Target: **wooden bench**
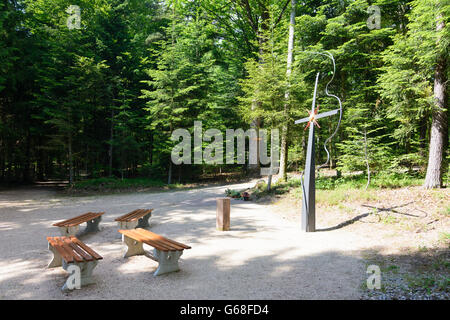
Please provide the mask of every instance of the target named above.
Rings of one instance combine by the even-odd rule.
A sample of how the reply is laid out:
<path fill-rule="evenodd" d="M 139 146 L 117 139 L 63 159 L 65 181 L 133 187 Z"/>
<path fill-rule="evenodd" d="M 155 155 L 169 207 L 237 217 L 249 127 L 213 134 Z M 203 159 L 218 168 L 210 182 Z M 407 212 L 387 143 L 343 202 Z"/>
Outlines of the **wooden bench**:
<path fill-rule="evenodd" d="M 191 249 L 191 247 L 164 237 L 144 229 L 138 228 L 137 229 L 127 230 L 118 230 L 122 235 L 122 240 L 127 246 L 127 250 L 124 255 L 124 258 L 136 255 L 147 255 L 143 248 L 144 243 L 153 247 L 154 247 L 153 256 L 149 256 L 160 264 L 154 274 L 156 276 L 167 273 L 177 271 L 179 270 L 178 260 L 182 254 L 184 249 Z"/>
<path fill-rule="evenodd" d="M 60 232 L 62 236 L 73 236 L 77 233 L 79 229 L 79 225 L 87 221 L 87 226 L 83 232 L 84 233 L 99 231 L 99 227 L 98 226 L 101 220 L 101 216 L 106 212 L 99 212 L 97 213 L 93 212 L 89 212 L 79 216 L 53 224 L 53 226 L 59 227 Z"/>
<path fill-rule="evenodd" d="M 151 217 L 151 213 L 154 209 L 138 209 L 131 212 L 120 217 L 115 219 L 118 223 L 120 229 L 133 229 L 137 227 L 140 228 L 145 228 L 149 226 L 149 218 Z"/>
<path fill-rule="evenodd" d="M 82 286 L 93 283 L 92 274 L 93 269 L 97 266 L 98 260 L 103 259 L 100 255 L 90 248 L 85 244 L 75 237 L 64 237 L 47 237 L 48 245 L 49 250 L 53 253 L 53 257 L 48 266 L 48 268 L 52 268 L 62 266 L 63 269 L 70 272 L 69 267 L 75 265 L 79 267 L 80 273 L 80 286 Z M 73 281 L 70 276 L 62 288 L 63 291 L 74 289 L 73 285 L 69 285 L 69 281 Z"/>

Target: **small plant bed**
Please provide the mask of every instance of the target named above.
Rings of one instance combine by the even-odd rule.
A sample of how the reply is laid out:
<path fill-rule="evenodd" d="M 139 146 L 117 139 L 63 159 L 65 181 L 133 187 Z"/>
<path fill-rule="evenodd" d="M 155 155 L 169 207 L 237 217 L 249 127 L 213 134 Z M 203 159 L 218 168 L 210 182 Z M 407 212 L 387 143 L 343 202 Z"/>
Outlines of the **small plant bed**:
<path fill-rule="evenodd" d="M 366 190 L 350 179 L 346 182 L 353 184 L 344 188 L 334 182 L 326 180 L 318 183 L 320 187 L 316 192 L 316 220 L 319 230 L 325 233 L 351 234 L 358 238 L 364 249 L 360 251 L 362 261 L 368 266 L 375 265 L 379 267 L 381 272 L 381 289 L 368 289 L 366 281 L 369 274 L 361 279 L 361 299 L 388 300 L 431 300 L 448 300 L 450 296 L 450 232 L 450 192 L 449 188 L 426 190 L 413 178 L 402 187 L 371 187 Z M 291 186 L 288 193 L 276 197 L 276 201 L 271 201 L 271 207 L 275 213 L 295 223 L 300 223 L 302 200 L 301 188 Z"/>
<path fill-rule="evenodd" d="M 450 299 L 450 254 L 447 248 L 437 247 L 432 248 L 420 247 L 413 251 L 402 254 L 383 256 L 379 255 L 373 256 L 368 258 L 367 265 L 376 265 L 380 267 L 381 275 L 381 289 L 368 289 L 366 283 L 363 283 L 363 294 L 362 299 L 379 300 L 446 300 Z"/>
<path fill-rule="evenodd" d="M 250 193 L 246 191 L 250 189 L 247 189 L 239 191 L 238 190 L 226 189 L 225 193 L 227 197 L 230 197 L 239 200 L 249 201 L 251 197 Z"/>
<path fill-rule="evenodd" d="M 316 187 L 317 197 L 322 199 L 321 194 L 326 194 L 327 196 L 323 197 L 336 204 L 343 200 L 350 198 L 364 198 L 371 199 L 372 191 L 383 189 L 394 189 L 413 186 L 420 186 L 423 182 L 423 178 L 416 173 L 407 174 L 407 173 L 374 174 L 371 178 L 371 182 L 366 190 L 367 178 L 365 174 L 351 174 L 339 177 L 331 175 L 327 172 L 319 171 L 316 178 Z M 262 179 L 249 191 L 252 195 L 252 199 L 258 201 L 265 201 L 273 197 L 277 198 L 281 195 L 291 193 L 301 198 L 301 180 L 299 175 L 291 175 L 287 181 L 280 180 L 272 184 L 270 190 L 267 189 L 267 183 Z"/>

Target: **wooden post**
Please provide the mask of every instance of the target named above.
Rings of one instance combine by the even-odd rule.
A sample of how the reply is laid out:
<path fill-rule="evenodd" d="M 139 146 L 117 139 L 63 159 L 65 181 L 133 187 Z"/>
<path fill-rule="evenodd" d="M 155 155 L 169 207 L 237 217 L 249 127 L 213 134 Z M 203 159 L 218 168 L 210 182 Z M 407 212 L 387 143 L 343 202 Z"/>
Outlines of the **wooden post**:
<path fill-rule="evenodd" d="M 217 230 L 222 231 L 226 231 L 230 230 L 230 199 L 228 198 L 219 198 L 217 199 L 216 200 L 217 204 L 216 219 L 216 226 Z"/>

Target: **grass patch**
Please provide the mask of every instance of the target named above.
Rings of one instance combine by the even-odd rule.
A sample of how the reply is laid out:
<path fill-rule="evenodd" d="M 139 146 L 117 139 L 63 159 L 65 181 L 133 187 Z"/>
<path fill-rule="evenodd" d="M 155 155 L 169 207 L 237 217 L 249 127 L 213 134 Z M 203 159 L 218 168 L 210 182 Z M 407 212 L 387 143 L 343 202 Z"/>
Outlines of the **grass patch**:
<path fill-rule="evenodd" d="M 317 202 L 332 206 L 340 203 L 344 201 L 366 201 L 377 200 L 376 195 L 370 191 L 386 188 L 399 188 L 409 186 L 415 186 L 423 184 L 423 178 L 417 175 L 411 174 L 402 174 L 394 173 L 392 174 L 380 174 L 371 176 L 371 183 L 366 191 L 365 188 L 367 182 L 365 174 L 341 177 L 318 176 L 316 179 L 316 195 Z M 253 191 L 253 196 L 259 198 L 270 195 L 278 195 L 290 192 L 296 198 L 300 199 L 302 196 L 301 180 L 297 178 L 286 181 L 280 181 L 273 184 L 270 191 L 267 190 L 267 185 L 262 183 L 257 186 Z"/>
<path fill-rule="evenodd" d="M 450 233 L 446 232 L 441 232 L 439 235 L 439 240 L 445 243 L 449 242 L 450 244 Z"/>
<path fill-rule="evenodd" d="M 429 294 L 433 290 L 447 292 L 449 292 L 450 278 L 445 276 L 427 275 L 422 274 L 420 275 L 406 275 L 405 277 L 407 281 L 408 285 L 411 289 L 425 289 Z"/>
<path fill-rule="evenodd" d="M 399 221 L 398 218 L 395 217 L 391 215 L 387 215 L 381 218 L 381 222 L 385 224 L 394 224 L 398 222 Z"/>
<path fill-rule="evenodd" d="M 444 216 L 449 217 L 450 217 L 450 206 L 447 206 L 442 212 Z"/>
<path fill-rule="evenodd" d="M 390 272 L 394 274 L 398 274 L 399 272 L 399 268 L 400 270 L 399 266 L 395 265 L 390 265 L 384 270 L 382 271 L 386 272 Z"/>
<path fill-rule="evenodd" d="M 396 188 L 400 188 L 408 186 L 417 186 L 423 184 L 423 178 L 417 174 L 397 173 L 392 173 L 388 174 L 382 173 L 384 174 L 375 174 L 371 176 L 371 181 L 368 189 Z M 319 189 L 329 190 L 342 189 L 365 189 L 367 182 L 367 178 L 365 174 L 359 174 L 361 175 L 356 175 L 337 177 L 324 177 L 319 175 L 316 179 L 316 188 Z"/>
<path fill-rule="evenodd" d="M 372 192 L 368 190 L 361 190 L 353 188 L 351 189 L 345 189 L 340 188 L 332 190 L 320 190 L 320 189 L 316 191 L 316 199 L 317 203 L 326 205 L 330 206 L 334 206 L 339 204 L 343 202 L 368 201 L 377 199 L 377 196 Z M 300 191 L 299 195 L 302 196 L 302 194 Z"/>

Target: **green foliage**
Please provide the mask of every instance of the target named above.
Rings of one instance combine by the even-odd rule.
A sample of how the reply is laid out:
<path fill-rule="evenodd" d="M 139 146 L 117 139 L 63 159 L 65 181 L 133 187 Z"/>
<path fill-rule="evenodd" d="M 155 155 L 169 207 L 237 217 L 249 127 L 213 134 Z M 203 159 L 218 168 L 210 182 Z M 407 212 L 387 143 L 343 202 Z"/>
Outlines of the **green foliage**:
<path fill-rule="evenodd" d="M 397 141 L 406 149 L 395 157 L 398 162 L 424 166 L 426 158 L 427 125 L 434 104 L 433 89 L 434 66 L 439 55 L 449 55 L 448 43 L 450 28 L 448 24 L 448 19 L 450 12 L 450 3 L 443 1 L 435 0 L 429 1 L 418 0 L 410 2 L 412 9 L 408 16 L 409 22 L 400 33 L 393 36 L 393 45 L 384 51 L 381 56 L 384 64 L 380 69 L 382 73 L 378 80 L 378 90 L 383 100 L 386 116 L 395 126 L 389 134 Z M 447 21 L 446 26 L 441 32 L 436 32 L 436 23 L 438 19 Z"/>
<path fill-rule="evenodd" d="M 371 178 L 371 183 L 368 189 L 395 188 L 420 185 L 424 179 L 416 174 L 400 173 L 388 173 L 380 172 L 382 173 L 374 174 Z M 363 189 L 367 182 L 366 177 L 363 173 L 358 175 L 350 175 L 337 178 L 338 177 L 318 177 L 316 180 L 316 189 L 333 190 L 356 189 Z"/>
<path fill-rule="evenodd" d="M 449 53 L 449 28 L 450 4 L 441 0 L 413 0 L 297 1 L 292 72 L 288 80 L 286 65 L 290 3 L 284 0 L 238 1 L 231 4 L 224 0 L 175 1 L 139 0 L 5 0 L 0 3 L 0 175 L 0 181 L 30 181 L 34 179 L 69 178 L 76 181 L 85 178 L 119 177 L 125 179 L 139 176 L 164 181 L 170 167 L 171 133 L 174 129 L 185 128 L 192 132 L 194 121 L 202 120 L 204 130 L 216 128 L 223 132 L 227 129 L 246 128 L 257 119 L 263 129 L 288 127 L 289 169 L 301 171 L 304 165 L 307 133 L 301 126 L 294 125 L 294 120 L 306 117 L 311 107 L 315 74 L 320 71 L 318 102 L 321 112 L 338 108 L 336 100 L 326 96 L 324 90 L 332 75 L 331 60 L 313 53 L 328 51 L 335 56 L 337 71 L 328 91 L 342 98 L 344 111 L 341 128 L 329 145 L 332 167 L 344 172 L 366 171 L 368 165 L 372 176 L 371 187 L 393 187 L 418 182 L 420 178 L 402 179 L 399 170 L 423 169 L 426 165 L 432 111 L 434 106 L 433 84 L 436 59 Z M 325 163 L 326 156 L 322 144 L 336 128 L 337 116 L 320 119 L 317 133 L 316 164 Z M 173 176 L 181 181 L 216 172 L 218 165 L 173 166 Z M 318 180 L 319 190 L 334 185 L 360 189 L 366 184 L 366 175 L 351 180 Z M 371 30 L 366 26 L 368 5 L 378 5 L 381 10 L 381 28 Z M 78 5 L 81 9 L 81 29 L 67 29 L 68 5 Z M 275 192 L 282 192 L 295 186 L 275 185 Z M 441 32 L 436 32 L 436 20 L 447 23 Z M 235 170 L 245 171 L 245 166 L 234 166 Z"/>
<path fill-rule="evenodd" d="M 237 191 L 238 190 L 227 189 L 226 188 L 225 193 L 227 197 L 235 198 L 239 198 L 241 196 L 241 192 Z"/>

